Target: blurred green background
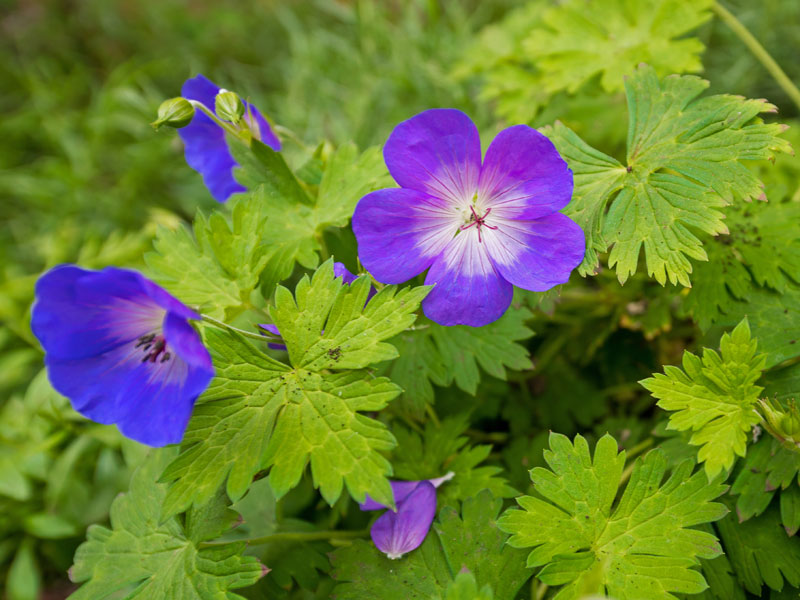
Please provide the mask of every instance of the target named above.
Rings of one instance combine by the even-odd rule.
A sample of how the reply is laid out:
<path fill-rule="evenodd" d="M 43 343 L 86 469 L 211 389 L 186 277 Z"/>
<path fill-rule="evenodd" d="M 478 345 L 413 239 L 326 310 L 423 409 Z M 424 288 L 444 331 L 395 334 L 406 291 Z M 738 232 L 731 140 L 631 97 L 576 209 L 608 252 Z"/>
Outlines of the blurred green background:
<path fill-rule="evenodd" d="M 601 94 L 593 81 L 577 94 L 556 93 L 541 107 L 487 87 L 487 80 L 512 64 L 521 78 L 530 66 L 515 59 L 519 38 L 542 10 L 556 2 L 396 0 L 238 0 L 0 0 L 0 582 L 6 581 L 9 599 L 62 598 L 69 587 L 64 575 L 87 524 L 104 520 L 112 497 L 128 485 L 127 465 L 135 463 L 141 451 L 109 430 L 80 420 L 49 390 L 41 375 L 29 386 L 41 367 L 41 355 L 27 325 L 35 278 L 44 269 L 64 261 L 91 266 L 138 266 L 158 223 L 173 223 L 215 204 L 197 175 L 185 164 L 178 136 L 171 130 L 155 133 L 149 125 L 161 100 L 178 94 L 183 80 L 200 72 L 224 87 L 240 92 L 305 143 L 355 141 L 361 146 L 381 144 L 396 123 L 430 107 L 457 107 L 469 113 L 483 131 L 495 131 L 514 113 L 537 125 L 560 118 L 606 149 L 622 148 L 627 130 L 623 94 Z M 779 106 L 784 123 L 797 117 L 797 109 L 737 38 L 719 21 L 713 18 L 692 33 L 707 46 L 701 62 L 714 91 L 766 98 Z M 800 79 L 800 2 L 793 0 L 734 1 L 726 3 L 796 81 Z M 482 32 L 493 24 L 494 37 Z M 289 155 L 299 147 L 288 141 Z"/>

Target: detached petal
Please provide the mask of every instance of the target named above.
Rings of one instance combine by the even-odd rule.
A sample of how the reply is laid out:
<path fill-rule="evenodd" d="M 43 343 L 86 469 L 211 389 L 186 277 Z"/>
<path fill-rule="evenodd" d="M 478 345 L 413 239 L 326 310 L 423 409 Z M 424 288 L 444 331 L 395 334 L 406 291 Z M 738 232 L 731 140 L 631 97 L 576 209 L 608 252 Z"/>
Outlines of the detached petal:
<path fill-rule="evenodd" d="M 417 488 L 421 481 L 390 481 L 392 491 L 395 505 L 399 507 L 402 502 Z M 388 508 L 387 506 L 377 502 L 367 495 L 364 503 L 359 505 L 360 510 L 365 511 L 379 510 Z"/>
<path fill-rule="evenodd" d="M 478 231 L 476 226 L 460 232 L 447 247 L 430 269 L 425 280 L 426 285 L 435 284 L 434 288 L 423 301 L 422 305 L 425 316 L 442 325 L 469 325 L 475 327 L 483 326 L 500 318 L 510 305 L 513 294 L 513 286 L 503 278 L 493 264 L 488 253 L 485 233 L 492 230 L 484 229 L 481 233 L 484 242 L 478 242 Z"/>
<path fill-rule="evenodd" d="M 517 125 L 504 130 L 497 135 L 488 148 L 480 174 L 479 195 L 486 207 L 491 207 L 493 216 L 518 219 L 536 219 L 553 213 L 565 207 L 572 197 L 573 185 L 572 173 L 550 140 L 538 131 L 525 125 Z"/>
<path fill-rule="evenodd" d="M 405 282 L 428 268 L 439 255 L 453 236 L 457 228 L 456 219 L 457 215 L 447 201 L 412 190 L 392 188 L 375 191 L 365 196 L 359 202 L 353 215 L 352 226 L 358 242 L 359 256 L 362 263 L 373 276 L 382 283 L 397 284 Z"/>
<path fill-rule="evenodd" d="M 559 284 L 567 283 L 571 272 L 582 262 L 585 249 L 585 237 L 580 227 L 565 215 L 559 213 L 555 213 L 533 221 L 510 220 L 501 222 L 496 230 L 485 231 L 484 241 L 492 261 L 498 271 L 504 279 L 521 288 L 534 291 L 545 291 Z"/>
<path fill-rule="evenodd" d="M 471 200 L 477 187 L 481 161 L 481 148 L 478 130 L 469 117 L 462 112 L 454 109 L 432 109 L 423 112 L 397 125 L 384 146 L 384 158 L 389 171 L 400 186 L 449 200 L 462 206 Z"/>
<path fill-rule="evenodd" d="M 418 484 L 399 506 L 397 512 L 388 511 L 375 521 L 371 529 L 371 537 L 377 548 L 383 552 L 391 559 L 396 559 L 420 546 L 424 540 L 429 530 L 435 515 L 436 503 L 436 493 L 435 488 L 429 481 L 423 481 Z"/>

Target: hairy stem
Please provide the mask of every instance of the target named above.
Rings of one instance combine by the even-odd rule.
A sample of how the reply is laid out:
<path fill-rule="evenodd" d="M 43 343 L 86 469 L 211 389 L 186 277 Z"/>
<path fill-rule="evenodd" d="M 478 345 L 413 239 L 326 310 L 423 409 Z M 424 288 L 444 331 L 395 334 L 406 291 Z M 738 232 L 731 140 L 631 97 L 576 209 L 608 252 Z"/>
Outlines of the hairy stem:
<path fill-rule="evenodd" d="M 241 540 L 202 542 L 198 545 L 200 549 L 228 544 L 233 542 L 244 541 L 249 545 L 253 546 L 277 542 L 299 542 L 329 540 L 342 540 L 366 537 L 369 533 L 369 529 L 365 530 L 339 530 L 304 532 L 280 532 L 259 537 Z"/>
<path fill-rule="evenodd" d="M 266 341 L 272 341 L 276 339 L 269 335 L 265 335 L 240 329 L 206 315 L 202 315 L 202 320 L 219 328 L 233 331 L 243 336 L 258 340 L 263 342 Z"/>
<path fill-rule="evenodd" d="M 746 27 L 729 11 L 719 2 L 714 2 L 712 9 L 730 28 L 774 78 L 779 85 L 800 109 L 800 90 L 791 80 L 768 52 Z"/>

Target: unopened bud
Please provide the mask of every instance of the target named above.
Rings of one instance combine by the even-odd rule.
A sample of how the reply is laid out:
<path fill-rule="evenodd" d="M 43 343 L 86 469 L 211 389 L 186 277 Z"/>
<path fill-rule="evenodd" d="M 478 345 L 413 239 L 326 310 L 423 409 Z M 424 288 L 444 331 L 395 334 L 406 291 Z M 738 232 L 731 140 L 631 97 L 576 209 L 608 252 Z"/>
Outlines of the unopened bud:
<path fill-rule="evenodd" d="M 220 90 L 215 99 L 215 112 L 219 118 L 235 124 L 239 123 L 243 116 L 245 111 L 245 107 L 242 101 L 235 92 L 224 90 Z"/>
<path fill-rule="evenodd" d="M 194 115 L 195 110 L 193 105 L 186 99 L 182 97 L 176 97 L 165 101 L 161 104 L 158 110 L 158 119 L 150 124 L 157 130 L 164 125 L 176 128 L 182 128 L 190 123 Z"/>

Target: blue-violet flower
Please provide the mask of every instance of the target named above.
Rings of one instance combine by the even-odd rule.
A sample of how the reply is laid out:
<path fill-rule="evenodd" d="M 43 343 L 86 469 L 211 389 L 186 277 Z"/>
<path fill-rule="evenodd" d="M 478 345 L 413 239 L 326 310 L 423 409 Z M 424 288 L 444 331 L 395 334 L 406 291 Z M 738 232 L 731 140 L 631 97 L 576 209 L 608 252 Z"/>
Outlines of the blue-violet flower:
<path fill-rule="evenodd" d="M 512 302 L 513 286 L 541 292 L 567 281 L 572 270 L 581 262 L 585 248 L 584 234 L 578 225 L 559 212 L 570 202 L 574 183 L 570 169 L 546 136 L 523 124 L 502 130 L 491 143 L 482 162 L 479 131 L 466 114 L 454 109 L 430 109 L 396 126 L 383 148 L 386 165 L 400 187 L 375 191 L 360 199 L 352 220 L 361 262 L 380 283 L 400 284 L 428 269 L 425 283 L 436 285 L 423 302 L 424 314 L 439 324 L 481 326 L 500 318 Z"/>
<path fill-rule="evenodd" d="M 390 481 L 397 511 L 388 510 L 374 522 L 370 532 L 373 541 L 377 548 L 391 559 L 397 559 L 420 546 L 428 533 L 436 512 L 436 488 L 453 477 L 454 473 L 450 472 L 444 476 L 434 479 L 418 481 Z M 367 497 L 365 502 L 360 505 L 360 510 L 367 511 L 389 508 Z"/>
<path fill-rule="evenodd" d="M 100 424 L 116 424 L 123 435 L 150 446 L 162 446 L 181 441 L 195 401 L 208 385 L 214 374 L 211 358 L 199 335 L 187 321 L 201 316 L 137 272 L 111 267 L 96 272 L 70 265 L 60 265 L 43 274 L 36 283 L 31 325 L 45 352 L 45 362 L 50 382 L 57 391 L 69 398 L 76 411 Z"/>
<path fill-rule="evenodd" d="M 236 181 L 233 176 L 233 169 L 239 166 L 231 154 L 226 142 L 226 132 L 207 115 L 197 109 L 190 124 L 180 129 L 179 134 L 185 143 L 185 157 L 188 164 L 202 175 L 205 185 L 217 201 L 224 202 L 234 193 L 247 191 L 245 187 Z M 187 99 L 198 101 L 211 110 L 215 111 L 215 97 L 222 89 L 202 75 L 186 80 L 182 87 L 182 96 Z M 249 128 L 257 139 L 277 152 L 281 149 L 281 143 L 257 108 L 245 102 L 244 119 L 248 121 Z"/>

